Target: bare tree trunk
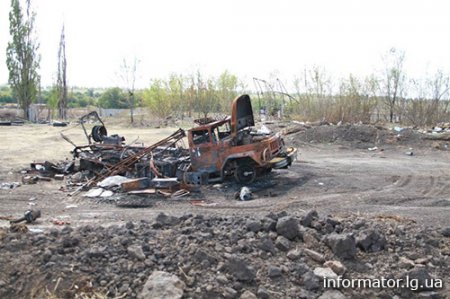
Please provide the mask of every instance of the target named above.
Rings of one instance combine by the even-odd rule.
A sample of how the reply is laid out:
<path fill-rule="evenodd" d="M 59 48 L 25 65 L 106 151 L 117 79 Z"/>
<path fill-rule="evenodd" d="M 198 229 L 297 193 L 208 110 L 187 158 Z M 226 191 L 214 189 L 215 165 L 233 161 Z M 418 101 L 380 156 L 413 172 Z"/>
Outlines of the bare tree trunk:
<path fill-rule="evenodd" d="M 59 49 L 58 54 L 58 76 L 57 80 L 58 98 L 58 114 L 59 118 L 63 119 L 67 119 L 67 86 L 66 73 L 67 63 L 65 51 L 65 38 L 64 25 L 63 25 L 61 33 Z"/>
<path fill-rule="evenodd" d="M 134 122 L 134 95 L 132 95 L 134 94 L 130 95 L 130 97 L 133 97 L 133 99 L 130 100 L 130 103 L 133 103 L 131 104 L 130 105 L 130 121 L 132 125 Z"/>
<path fill-rule="evenodd" d="M 127 100 L 130 111 L 130 120 L 131 124 L 134 124 L 134 119 L 135 97 L 134 93 L 135 91 L 135 85 L 137 68 L 138 60 L 136 57 L 134 57 L 131 66 L 124 57 L 119 75 L 119 76 L 125 86 L 126 90 L 127 90 L 128 94 Z"/>
<path fill-rule="evenodd" d="M 29 107 L 23 107 L 24 115 L 24 119 L 32 121 L 30 118 Z"/>

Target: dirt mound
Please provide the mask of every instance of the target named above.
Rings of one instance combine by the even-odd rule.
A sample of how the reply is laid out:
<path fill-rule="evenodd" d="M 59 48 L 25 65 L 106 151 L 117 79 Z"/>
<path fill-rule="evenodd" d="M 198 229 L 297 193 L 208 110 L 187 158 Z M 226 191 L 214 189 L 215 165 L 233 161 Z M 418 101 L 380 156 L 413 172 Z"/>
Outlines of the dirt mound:
<path fill-rule="evenodd" d="M 98 292 L 109 297 L 134 298 L 151 298 L 172 294 L 170 298 L 258 298 L 347 298 L 365 297 L 391 298 L 396 295 L 402 298 L 421 298 L 425 295 L 443 299 L 450 294 L 448 289 L 441 288 L 439 281 L 448 287 L 448 276 L 450 248 L 449 229 L 440 231 L 435 229 L 425 228 L 401 219 L 366 219 L 355 216 L 340 219 L 331 216 L 321 217 L 313 209 L 301 217 L 289 216 L 284 212 L 254 219 L 234 216 L 227 217 L 195 215 L 177 217 L 159 214 L 154 221 L 129 222 L 123 226 L 86 226 L 75 229 L 68 227 L 43 233 L 1 233 L 0 250 L 1 263 L 0 282 L 0 298 L 23 297 L 41 297 L 45 294 L 66 298 L 73 298 L 78 295 Z M 336 279 L 340 274 L 342 278 L 383 278 L 396 279 L 415 278 L 423 287 L 397 288 L 352 288 L 324 289 L 323 278 Z M 434 277 L 434 286 L 430 281 Z"/>
<path fill-rule="evenodd" d="M 412 145 L 416 146 L 425 142 L 423 134 L 415 130 L 408 128 L 402 129 L 399 132 L 379 126 L 360 124 L 328 125 L 306 127 L 302 129 L 297 128 L 298 132 L 287 136 L 286 139 L 295 146 L 306 143 L 334 143 L 346 145 L 357 148 L 365 148 L 389 144 L 394 144 L 407 146 Z M 290 130 L 295 131 L 292 127 Z"/>
<path fill-rule="evenodd" d="M 343 141 L 350 142 L 355 142 L 376 143 L 378 138 L 378 129 L 372 126 L 362 125 L 352 125 L 348 125 L 338 126 L 321 126 L 312 128 L 306 131 L 303 140 L 308 142 L 313 141 L 321 143 L 327 143 Z"/>

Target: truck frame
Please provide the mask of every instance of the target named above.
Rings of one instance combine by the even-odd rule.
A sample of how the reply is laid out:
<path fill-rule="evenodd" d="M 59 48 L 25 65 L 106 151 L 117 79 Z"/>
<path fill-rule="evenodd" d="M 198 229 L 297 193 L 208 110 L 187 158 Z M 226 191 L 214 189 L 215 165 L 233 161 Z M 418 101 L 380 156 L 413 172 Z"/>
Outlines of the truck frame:
<path fill-rule="evenodd" d="M 233 176 L 237 182 L 245 184 L 251 183 L 258 175 L 269 172 L 274 168 L 286 168 L 291 165 L 297 154 L 297 149 L 292 147 L 285 147 L 284 142 L 279 133 L 261 133 L 254 130 L 255 125 L 250 95 L 241 95 L 234 99 L 232 103 L 231 115 L 221 120 L 205 120 L 195 127 L 189 130 L 187 135 L 188 139 L 191 164 L 191 171 L 208 173 L 208 182 L 218 182 Z"/>

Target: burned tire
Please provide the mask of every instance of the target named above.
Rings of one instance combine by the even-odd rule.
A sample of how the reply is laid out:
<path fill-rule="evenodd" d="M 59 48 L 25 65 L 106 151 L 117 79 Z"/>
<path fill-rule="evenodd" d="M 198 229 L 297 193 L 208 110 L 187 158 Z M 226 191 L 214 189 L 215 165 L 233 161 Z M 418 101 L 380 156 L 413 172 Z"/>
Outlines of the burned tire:
<path fill-rule="evenodd" d="M 238 183 L 245 184 L 249 184 L 253 182 L 256 177 L 256 170 L 254 166 L 250 164 L 241 164 L 243 165 L 238 165 L 238 166 L 234 173 L 235 179 Z"/>
<path fill-rule="evenodd" d="M 91 136 L 95 142 L 99 142 L 103 141 L 104 137 L 107 136 L 107 131 L 105 127 L 100 125 L 97 125 L 92 128 Z"/>

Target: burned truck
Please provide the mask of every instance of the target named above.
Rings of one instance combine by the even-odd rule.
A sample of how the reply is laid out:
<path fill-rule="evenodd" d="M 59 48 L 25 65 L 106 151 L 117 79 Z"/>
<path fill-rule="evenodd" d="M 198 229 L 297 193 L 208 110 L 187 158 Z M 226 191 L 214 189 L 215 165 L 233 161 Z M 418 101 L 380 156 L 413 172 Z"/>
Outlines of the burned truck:
<path fill-rule="evenodd" d="M 80 122 L 89 144 L 81 146 L 76 145 L 66 136 L 60 135 L 66 140 L 75 146 L 73 153 L 74 159 L 70 164 L 72 171 L 86 173 L 85 178 L 89 180 L 81 186 L 79 190 L 86 189 L 111 176 L 118 175 L 137 180 L 139 189 L 153 186 L 155 182 L 160 182 L 174 184 L 199 185 L 221 181 L 234 177 L 236 181 L 242 184 L 249 184 L 259 175 L 269 172 L 275 168 L 286 168 L 291 165 L 296 156 L 297 150 L 291 147 L 286 147 L 279 133 L 272 133 L 267 130 L 256 130 L 251 101 L 249 95 L 242 95 L 233 100 L 231 115 L 221 119 L 202 119 L 194 121 L 199 125 L 185 132 L 182 128 L 178 130 L 171 135 L 150 146 L 142 146 L 126 145 L 123 137 L 116 135 L 108 136 L 105 125 L 96 112 L 92 112 L 82 117 Z M 93 126 L 91 134 L 86 130 L 84 124 L 92 121 L 97 124 Z M 189 148 L 182 146 L 182 140 L 187 136 Z M 60 173 L 69 173 L 62 169 Z"/>
<path fill-rule="evenodd" d="M 285 147 L 284 142 L 279 133 L 260 132 L 254 129 L 255 124 L 251 102 L 249 95 L 242 95 L 233 100 L 231 115 L 221 120 L 205 119 L 197 121 L 198 125 L 187 132 L 191 166 L 193 172 L 208 173 L 208 182 L 218 182 L 233 176 L 237 182 L 244 184 L 251 183 L 258 175 L 269 172 L 273 169 L 286 168 L 291 165 L 297 154 L 297 149 L 290 147 Z"/>

